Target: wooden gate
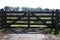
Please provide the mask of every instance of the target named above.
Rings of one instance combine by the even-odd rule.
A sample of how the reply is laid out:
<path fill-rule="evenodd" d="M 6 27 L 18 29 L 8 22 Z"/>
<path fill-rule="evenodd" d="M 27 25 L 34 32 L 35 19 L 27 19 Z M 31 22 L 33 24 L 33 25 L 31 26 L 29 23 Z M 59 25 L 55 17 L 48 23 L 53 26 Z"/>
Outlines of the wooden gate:
<path fill-rule="evenodd" d="M 51 32 L 53 28 L 55 29 L 54 34 L 58 34 L 59 30 L 60 22 L 59 24 L 60 20 L 59 17 L 60 19 L 59 15 L 60 17 L 60 13 L 58 9 L 55 11 L 50 12 L 46 12 L 34 11 L 4 11 L 2 8 L 0 11 L 0 24 L 1 28 L 0 26 L 1 30 L 3 28 L 23 28 L 27 29 L 32 28 L 41 28 L 39 27 L 47 28 L 51 28 Z"/>

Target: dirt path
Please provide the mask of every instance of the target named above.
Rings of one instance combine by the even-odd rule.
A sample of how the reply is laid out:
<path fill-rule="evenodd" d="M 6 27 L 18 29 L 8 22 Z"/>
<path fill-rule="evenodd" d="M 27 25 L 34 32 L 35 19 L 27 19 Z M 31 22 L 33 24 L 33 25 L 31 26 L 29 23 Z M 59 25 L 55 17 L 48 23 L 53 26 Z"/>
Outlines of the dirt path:
<path fill-rule="evenodd" d="M 56 36 L 50 34 L 44 35 L 46 34 L 5 34 L 0 36 L 0 40 L 58 40 L 60 39 Z"/>

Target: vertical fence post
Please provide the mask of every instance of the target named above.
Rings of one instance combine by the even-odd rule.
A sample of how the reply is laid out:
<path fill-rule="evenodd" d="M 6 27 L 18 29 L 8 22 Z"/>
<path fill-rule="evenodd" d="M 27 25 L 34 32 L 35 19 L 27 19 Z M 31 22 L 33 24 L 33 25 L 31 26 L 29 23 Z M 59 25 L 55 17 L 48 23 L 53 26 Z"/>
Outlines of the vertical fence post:
<path fill-rule="evenodd" d="M 7 31 L 9 27 L 7 27 L 7 14 L 5 9 L 4 14 L 4 23 L 5 27 L 4 25 L 5 29 L 4 31 Z"/>
<path fill-rule="evenodd" d="M 4 33 L 6 30 L 7 26 L 6 22 L 7 24 L 6 17 L 6 12 L 5 14 L 4 9 L 1 9 L 1 27 L 3 30 Z"/>
<path fill-rule="evenodd" d="M 5 24 L 4 26 L 4 11 L 5 10 L 1 9 L 1 28 L 4 28 Z"/>
<path fill-rule="evenodd" d="M 51 34 L 53 31 L 54 26 L 55 28 L 54 24 L 54 20 L 55 22 L 54 17 L 54 9 L 52 12 L 52 18 L 51 22 L 52 20 L 52 25 L 50 31 Z"/>
<path fill-rule="evenodd" d="M 55 28 L 54 33 L 56 36 L 59 32 L 59 11 L 60 10 L 56 9 L 55 18 Z"/>
<path fill-rule="evenodd" d="M 31 28 L 30 27 L 30 13 L 32 12 L 28 11 L 27 14 L 28 12 L 28 25 L 27 29 Z"/>

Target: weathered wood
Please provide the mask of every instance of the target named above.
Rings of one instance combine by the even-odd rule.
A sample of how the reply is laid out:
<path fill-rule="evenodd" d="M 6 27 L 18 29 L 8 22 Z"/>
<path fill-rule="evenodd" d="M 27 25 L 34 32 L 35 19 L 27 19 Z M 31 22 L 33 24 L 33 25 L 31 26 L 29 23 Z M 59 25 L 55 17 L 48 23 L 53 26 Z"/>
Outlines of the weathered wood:
<path fill-rule="evenodd" d="M 35 21 L 40 21 L 44 24 L 46 24 L 46 21 L 42 20 L 44 19 L 41 19 L 37 16 L 32 13 L 30 13 L 38 19 Z M 50 27 L 50 25 L 46 25 L 49 27 Z"/>
<path fill-rule="evenodd" d="M 9 28 L 27 28 L 28 26 L 17 26 L 17 27 L 14 26 L 10 26 Z M 41 26 L 39 27 L 38 25 L 37 27 L 30 26 L 30 28 L 43 28 L 43 29 L 48 29 L 49 28 L 50 29 L 51 27 L 42 27 Z M 7 28 L 8 28 L 8 27 Z"/>
<path fill-rule="evenodd" d="M 51 15 L 52 21 L 51 19 L 52 24 L 51 22 L 52 25 L 50 31 L 51 34 L 53 31 L 54 26 L 55 28 L 55 23 L 54 16 L 55 18 L 54 13 L 54 9 L 52 12 L 52 17 Z"/>
<path fill-rule="evenodd" d="M 7 26 L 9 26 L 13 24 L 18 20 L 20 20 L 23 16 L 27 15 L 25 14 L 21 17 L 20 17 L 12 22 L 12 23 Z"/>
<path fill-rule="evenodd" d="M 20 15 L 7 15 L 7 17 L 20 17 Z M 44 15 L 36 15 L 36 16 L 41 17 L 52 17 L 50 15 L 46 16 L 47 15 L 42 16 Z M 27 17 L 29 16 L 25 16 L 23 17 Z M 34 17 L 34 16 L 30 16 L 30 17 Z M 22 16 L 22 15 L 21 14 L 21 16 Z M 55 17 L 55 16 L 54 15 L 54 17 Z"/>
<path fill-rule="evenodd" d="M 30 26 L 31 25 L 51 25 L 51 23 L 45 23 L 47 24 L 39 23 L 29 23 Z M 28 23 L 15 23 L 12 25 L 27 25 Z M 10 24 L 12 23 L 7 23 Z"/>
<path fill-rule="evenodd" d="M 28 19 L 19 19 L 21 20 L 17 20 L 20 21 L 28 21 Z M 52 19 L 42 19 L 45 21 L 52 21 Z M 7 19 L 7 21 L 13 21 L 17 19 L 15 19 Z M 30 21 L 36 21 L 38 19 L 30 19 Z"/>
<path fill-rule="evenodd" d="M 55 23 L 55 29 L 54 33 L 56 36 L 59 32 L 59 10 L 57 8 L 56 12 Z"/>
<path fill-rule="evenodd" d="M 59 31 L 59 26 L 60 24 L 59 24 L 60 21 L 59 21 L 60 19 L 59 18 L 60 18 L 59 16 L 60 16 L 59 12 L 60 13 L 59 10 L 56 10 L 56 11 L 51 11 L 51 12 L 40 12 L 40 11 L 5 11 L 2 8 L 0 12 L 2 14 L 0 15 L 1 19 L 0 22 L 1 22 L 1 28 L 10 28 L 11 27 L 11 25 L 28 25 L 26 26 L 26 29 L 29 29 L 31 26 L 30 25 L 46 25 L 46 27 L 48 27 L 51 28 L 51 31 L 52 31 L 52 28 L 54 28 L 55 29 L 54 34 L 58 34 L 58 31 Z M 21 21 L 21 22 L 18 23 L 14 23 L 18 21 Z M 49 20 L 51 23 L 47 23 Z M 24 22 L 27 21 L 27 23 L 23 23 Z M 33 23 L 30 22 L 30 21 L 33 21 Z M 39 23 L 39 21 L 43 23 Z M 33 18 L 35 18 L 34 20 Z M 46 17 L 47 19 L 45 19 Z M 49 17 L 50 19 L 48 19 Z M 10 21 L 9 23 L 8 21 Z M 9 17 L 11 17 L 9 18 Z M 13 21 L 11 22 L 11 21 Z M 22 22 L 22 21 L 24 21 Z M 18 27 L 20 27 L 18 26 Z M 15 14 L 14 14 L 15 13 Z M 15 17 L 15 18 L 14 18 Z M 22 22 L 22 23 L 21 23 Z M 16 27 L 17 28 L 17 27 Z M 34 28 L 34 27 L 33 27 Z M 40 28 L 40 27 L 39 27 Z"/>
<path fill-rule="evenodd" d="M 27 11 L 4 11 L 7 13 L 27 13 Z M 30 11 L 33 13 L 48 13 L 48 14 L 53 12 L 46 12 L 34 11 Z M 55 12 L 54 11 L 54 13 L 55 13 Z"/>
<path fill-rule="evenodd" d="M 4 11 L 5 10 L 1 9 L 1 28 L 4 28 L 5 22 L 4 23 L 4 18 L 5 14 L 4 16 Z"/>
<path fill-rule="evenodd" d="M 4 14 L 4 15 L 5 27 L 7 27 L 7 15 L 5 11 Z"/>
<path fill-rule="evenodd" d="M 28 27 L 25 29 L 29 29 L 30 27 L 30 13 L 32 12 L 29 11 L 27 12 L 28 16 Z"/>

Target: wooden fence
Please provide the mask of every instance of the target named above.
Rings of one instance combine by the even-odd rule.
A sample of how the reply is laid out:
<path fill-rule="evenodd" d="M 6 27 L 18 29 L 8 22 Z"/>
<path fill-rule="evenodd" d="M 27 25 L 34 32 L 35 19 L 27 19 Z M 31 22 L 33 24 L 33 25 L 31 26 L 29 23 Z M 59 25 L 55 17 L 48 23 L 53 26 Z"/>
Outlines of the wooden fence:
<path fill-rule="evenodd" d="M 60 24 L 60 19 L 59 15 L 60 17 L 60 13 L 58 9 L 55 11 L 47 12 L 33 11 L 4 11 L 2 8 L 0 11 L 0 27 L 1 29 L 6 28 L 27 28 L 25 29 L 34 28 L 40 28 L 41 27 L 46 28 L 50 28 L 52 32 L 52 29 L 55 29 L 54 34 L 58 34 L 59 30 L 60 26 L 59 28 Z"/>

